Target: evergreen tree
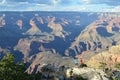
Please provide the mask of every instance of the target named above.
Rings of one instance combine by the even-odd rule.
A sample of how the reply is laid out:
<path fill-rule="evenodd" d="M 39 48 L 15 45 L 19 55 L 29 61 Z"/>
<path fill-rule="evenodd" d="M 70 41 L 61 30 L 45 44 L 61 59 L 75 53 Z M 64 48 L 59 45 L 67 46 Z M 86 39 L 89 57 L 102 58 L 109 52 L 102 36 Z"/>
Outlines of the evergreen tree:
<path fill-rule="evenodd" d="M 40 77 L 41 79 L 41 74 L 40 73 L 38 74 L 34 74 L 30 75 L 25 72 L 27 68 L 26 69 L 25 63 L 21 62 L 23 63 L 15 63 L 15 59 L 14 55 L 8 52 L 7 54 L 6 52 L 6 54 L 0 62 L 0 80 L 41 80 L 37 78 Z"/>

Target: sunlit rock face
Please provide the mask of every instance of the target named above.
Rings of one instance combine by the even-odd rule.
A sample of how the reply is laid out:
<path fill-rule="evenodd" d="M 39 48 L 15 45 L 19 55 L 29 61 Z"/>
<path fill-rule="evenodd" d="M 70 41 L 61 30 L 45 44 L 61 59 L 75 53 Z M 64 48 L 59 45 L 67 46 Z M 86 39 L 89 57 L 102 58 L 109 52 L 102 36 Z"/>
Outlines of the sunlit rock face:
<path fill-rule="evenodd" d="M 55 67 L 56 68 L 58 68 L 62 66 L 69 67 L 74 67 L 75 65 L 73 59 L 74 58 L 67 57 L 63 57 L 57 54 L 52 52 L 53 51 L 47 51 L 45 52 L 41 52 L 37 54 L 32 56 L 28 59 L 26 61 L 30 63 L 31 63 L 31 64 L 27 70 L 27 72 L 31 74 L 31 73 L 41 71 L 41 68 L 44 66 L 49 64 Z"/>
<path fill-rule="evenodd" d="M 102 50 L 104 50 L 114 45 L 119 44 L 120 40 L 120 38 L 116 36 L 120 36 L 120 19 L 119 15 L 115 14 L 117 15 L 111 14 L 102 14 L 98 16 L 98 19 L 89 25 L 80 33 L 78 37 L 77 36 L 74 42 L 73 42 L 69 48 L 69 50 L 71 50 L 76 54 L 84 53 L 86 51 L 94 51 L 98 52 Z"/>
<path fill-rule="evenodd" d="M 98 13 L 76 12 L 0 12 L 0 45 L 1 49 L 6 51 L 7 50 L 15 54 L 17 60 L 24 60 L 26 63 L 28 59 L 34 56 L 39 56 L 36 54 L 43 52 L 52 51 L 50 52 L 64 57 L 65 56 L 72 57 L 79 56 L 83 58 L 89 59 L 97 53 L 101 52 L 101 51 L 105 50 L 114 45 L 118 45 L 120 42 L 120 33 L 120 19 L 119 14 L 115 13 Z M 33 63 L 32 62 L 33 58 L 31 61 L 31 65 Z M 119 61 L 119 58 L 117 58 L 117 61 Z"/>
<path fill-rule="evenodd" d="M 38 53 L 39 52 L 45 51 L 48 50 L 55 52 L 63 56 L 64 56 L 67 54 L 65 53 L 67 49 L 70 45 L 81 32 L 84 28 L 92 22 L 96 20 L 98 16 L 97 14 L 91 14 L 93 15 L 89 16 L 90 13 L 83 13 L 77 14 L 79 13 L 65 12 L 66 13 L 62 12 L 61 13 L 57 12 L 53 13 L 54 12 L 19 12 L 1 12 L 0 19 L 0 45 L 3 49 L 7 48 L 14 53 L 17 52 L 17 53 L 22 55 L 24 59 L 26 57 L 30 57 L 30 56 Z M 89 21 L 85 21 L 85 18 L 89 18 Z M 96 18 L 91 18 L 94 16 Z M 74 56 L 73 54 L 72 56 Z M 69 54 L 68 55 L 69 57 Z"/>
<path fill-rule="evenodd" d="M 99 68 L 100 64 L 101 66 L 100 62 L 102 62 L 106 63 L 106 67 L 109 67 L 114 68 L 116 63 L 120 62 L 120 52 L 119 54 L 120 50 L 120 45 L 116 45 L 118 46 L 113 46 L 108 49 L 109 50 L 103 51 L 100 53 L 99 53 L 96 55 L 90 58 L 90 59 L 87 63 L 89 66 Z"/>
<path fill-rule="evenodd" d="M 66 73 L 67 78 L 68 77 L 72 76 L 70 74 L 71 69 L 73 71 L 72 75 L 75 76 L 73 75 L 78 75 L 82 76 L 82 77 L 87 79 L 88 80 L 110 80 L 104 76 L 106 76 L 106 75 L 102 70 L 90 68 L 80 68 L 74 67 L 72 68 L 67 70 Z"/>

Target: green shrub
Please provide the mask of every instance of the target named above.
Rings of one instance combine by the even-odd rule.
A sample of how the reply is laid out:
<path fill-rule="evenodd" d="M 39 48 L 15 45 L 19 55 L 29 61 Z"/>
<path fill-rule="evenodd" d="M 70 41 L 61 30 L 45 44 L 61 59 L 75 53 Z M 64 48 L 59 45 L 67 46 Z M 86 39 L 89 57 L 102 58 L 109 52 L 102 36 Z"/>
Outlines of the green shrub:
<path fill-rule="evenodd" d="M 41 75 L 40 73 L 36 74 L 34 74 L 30 75 L 25 72 L 27 68 L 25 64 L 26 63 L 20 62 L 22 63 L 15 63 L 15 59 L 14 55 L 8 52 L 3 58 L 0 62 L 0 80 L 40 80 L 40 77 L 39 79 L 37 78 L 42 76 Z"/>
<path fill-rule="evenodd" d="M 120 70 L 120 62 L 119 62 L 115 64 L 115 67 Z"/>
<path fill-rule="evenodd" d="M 104 62 L 99 62 L 100 64 L 99 68 L 101 69 L 105 69 L 106 65 L 106 63 Z"/>
<path fill-rule="evenodd" d="M 116 79 L 112 79 L 115 80 L 120 80 L 120 78 L 114 78 Z"/>
<path fill-rule="evenodd" d="M 73 76 L 74 80 L 87 80 L 87 79 L 82 77 L 81 75 L 75 75 Z"/>

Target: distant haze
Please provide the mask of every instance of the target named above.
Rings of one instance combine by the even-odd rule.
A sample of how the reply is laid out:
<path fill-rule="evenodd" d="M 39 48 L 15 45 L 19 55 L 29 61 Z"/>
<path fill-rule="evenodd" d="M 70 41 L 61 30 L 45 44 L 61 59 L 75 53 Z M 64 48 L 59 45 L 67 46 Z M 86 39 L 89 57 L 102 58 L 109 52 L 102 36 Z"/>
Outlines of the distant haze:
<path fill-rule="evenodd" d="M 92 12 L 120 12 L 120 4 L 119 0 L 0 0 L 0 11 L 77 11 Z"/>

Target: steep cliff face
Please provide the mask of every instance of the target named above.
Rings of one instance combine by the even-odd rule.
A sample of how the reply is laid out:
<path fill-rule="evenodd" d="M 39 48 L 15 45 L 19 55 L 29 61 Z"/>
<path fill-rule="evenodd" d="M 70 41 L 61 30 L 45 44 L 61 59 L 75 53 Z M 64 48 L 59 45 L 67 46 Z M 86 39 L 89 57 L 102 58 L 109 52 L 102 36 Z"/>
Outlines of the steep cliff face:
<path fill-rule="evenodd" d="M 120 27 L 120 17 L 116 16 L 114 16 L 111 14 L 112 15 L 107 16 L 109 15 L 103 16 L 104 15 L 100 16 L 102 15 L 99 16 L 100 18 L 86 27 L 75 40 L 71 45 L 69 49 L 70 50 L 71 50 L 75 53 L 73 54 L 78 54 L 82 53 L 86 51 L 95 51 L 99 52 L 99 50 L 106 49 L 110 47 L 119 43 L 120 42 L 120 38 L 116 36 L 120 36 L 120 31 L 119 33 Z"/>
<path fill-rule="evenodd" d="M 92 53 L 99 52 L 103 50 L 107 49 L 111 46 L 118 44 L 120 41 L 120 33 L 120 18 L 118 14 L 112 15 L 114 14 L 107 13 L 109 14 L 101 13 L 76 13 L 68 12 L 70 13 L 64 12 L 60 12 L 62 13 L 56 12 L 57 13 L 51 12 L 33 12 L 13 13 L 8 12 L 10 13 L 5 12 L 7 13 L 1 13 L 2 15 L 0 18 L 0 25 L 3 27 L 0 27 L 0 44 L 1 48 L 6 48 L 10 49 L 10 51 L 14 53 L 18 52 L 23 55 L 22 59 L 26 58 L 25 59 L 37 54 L 37 53 L 42 52 L 48 51 L 48 50 L 63 56 L 67 55 L 68 56 L 75 56 L 78 54 L 85 53 L 87 53 L 81 56 L 91 57 L 95 54 L 89 54 L 89 52 Z"/>
<path fill-rule="evenodd" d="M 33 36 L 28 36 L 27 38 L 23 38 L 19 39 L 19 40 L 17 44 L 14 48 L 15 51 L 17 51 L 21 52 L 24 56 L 23 58 L 27 58 L 33 55 L 38 53 L 39 52 L 47 50 L 43 48 L 45 47 L 41 45 L 43 44 L 47 43 L 46 44 L 54 40 L 54 36 L 53 36 L 49 34 L 43 34 L 45 35 Z"/>
<path fill-rule="evenodd" d="M 13 50 L 16 51 L 21 52 L 24 56 L 24 58 L 29 57 L 32 55 L 37 54 L 39 52 L 50 50 L 54 52 L 59 53 L 61 55 L 66 55 L 63 53 L 68 51 L 65 51 L 70 45 L 73 41 L 76 36 L 80 33 L 83 28 L 83 25 L 88 25 L 88 23 L 89 23 L 95 20 L 95 19 L 90 18 L 90 21 L 84 22 L 84 16 L 82 19 L 79 14 L 75 14 L 73 13 L 69 15 L 66 12 L 63 16 L 63 13 L 56 13 L 58 14 L 50 13 L 41 14 L 37 13 L 24 13 L 20 15 L 19 14 L 15 14 L 17 15 L 17 18 L 14 17 L 9 15 L 11 21 L 16 22 L 15 25 L 11 23 L 11 31 L 9 31 L 10 27 L 9 26 L 5 27 L 9 29 L 6 29 L 10 32 L 14 31 L 16 29 L 15 33 L 19 32 L 21 36 L 18 40 L 16 45 L 15 45 Z M 89 17 L 87 12 L 86 14 L 84 15 L 88 17 L 86 18 L 92 17 L 92 16 L 96 14 L 94 14 L 90 16 Z M 10 20 L 6 20 L 8 24 L 8 22 Z M 96 18 L 98 17 L 96 16 L 95 16 Z M 7 16 L 8 18 L 8 15 Z M 84 24 L 85 23 L 87 24 Z"/>

